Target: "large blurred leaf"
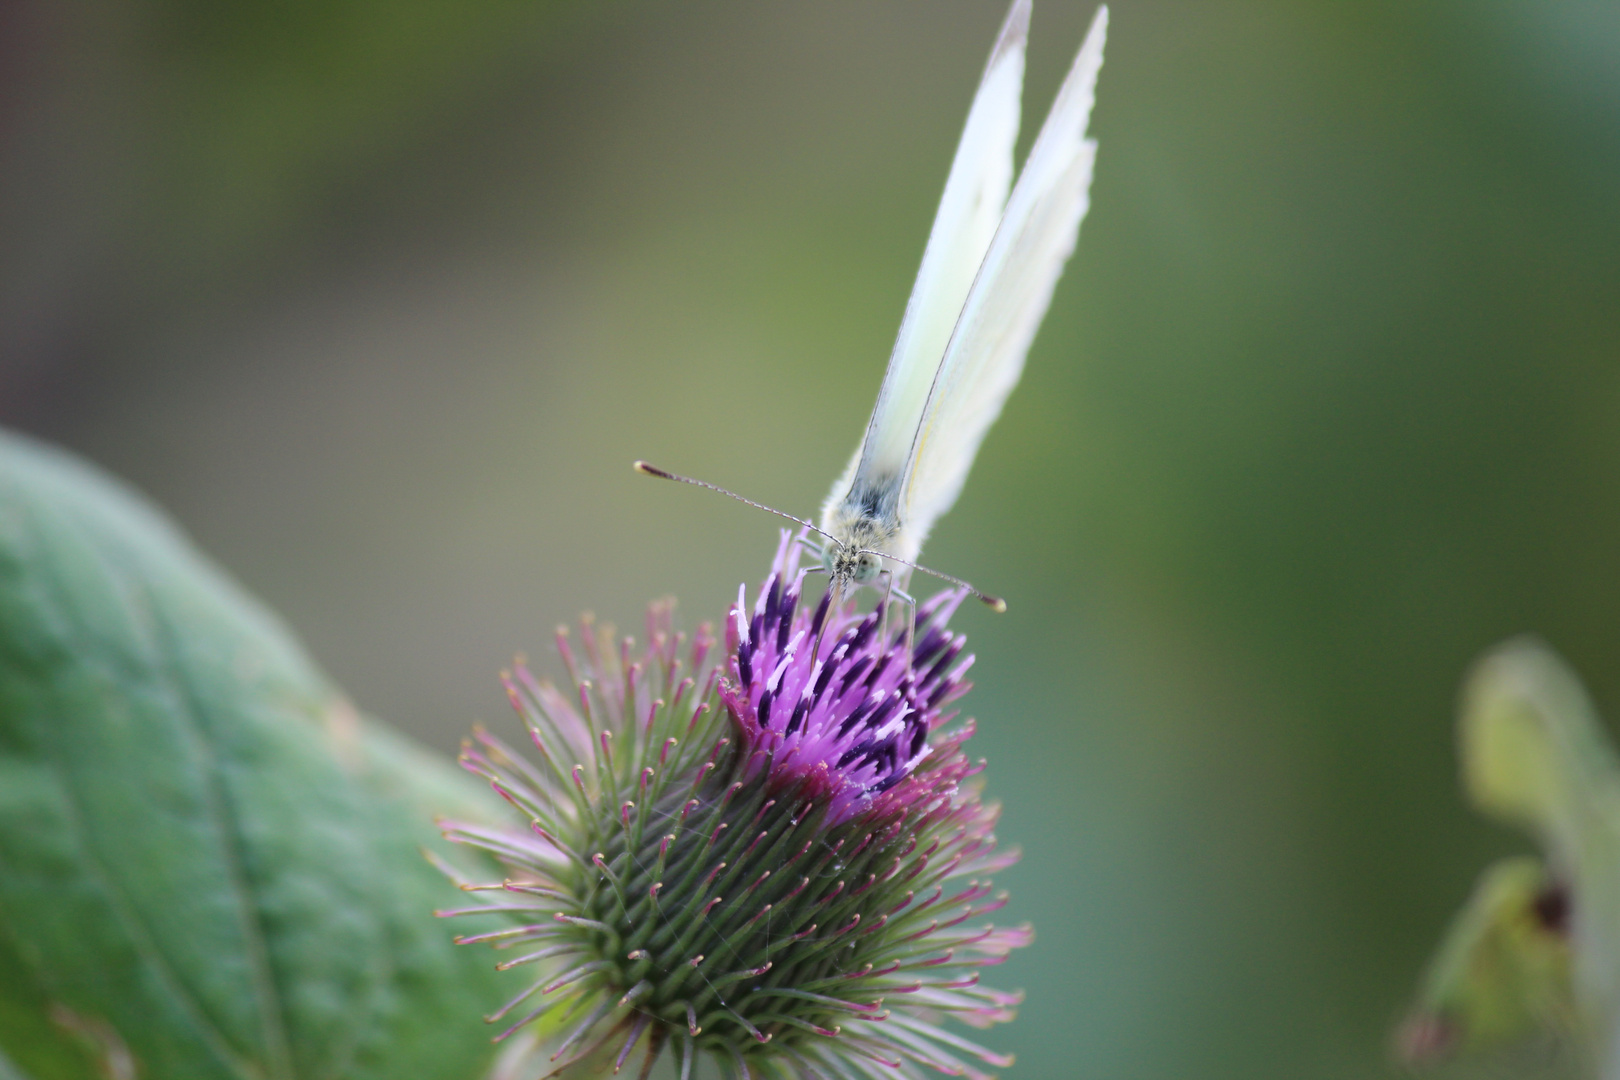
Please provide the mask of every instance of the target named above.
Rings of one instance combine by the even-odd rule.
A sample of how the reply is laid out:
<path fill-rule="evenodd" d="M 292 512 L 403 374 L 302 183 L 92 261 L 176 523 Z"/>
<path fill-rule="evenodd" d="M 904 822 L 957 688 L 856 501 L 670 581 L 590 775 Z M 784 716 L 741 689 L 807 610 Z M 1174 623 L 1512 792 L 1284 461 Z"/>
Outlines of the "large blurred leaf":
<path fill-rule="evenodd" d="M 430 911 L 455 895 L 416 850 L 433 835 L 425 805 L 479 797 L 441 764 L 359 718 L 273 618 L 189 547 L 169 524 L 133 496 L 81 464 L 21 439 L 0 434 L 0 1067 L 44 1080 L 97 1076 L 154 1078 L 460 1078 L 478 1076 L 490 1056 L 479 1016 L 496 992 L 485 957 L 458 955 Z"/>

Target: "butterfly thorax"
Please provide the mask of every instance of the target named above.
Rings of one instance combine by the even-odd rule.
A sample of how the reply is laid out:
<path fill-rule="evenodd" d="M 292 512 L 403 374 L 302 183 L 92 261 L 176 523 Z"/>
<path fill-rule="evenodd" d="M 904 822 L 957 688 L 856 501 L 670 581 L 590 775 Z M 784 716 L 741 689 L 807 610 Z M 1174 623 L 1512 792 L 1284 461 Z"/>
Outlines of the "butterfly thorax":
<path fill-rule="evenodd" d="M 824 527 L 833 539 L 822 550 L 823 565 L 835 581 L 869 584 L 883 571 L 883 559 L 877 552 L 898 552 L 896 545 L 902 531 L 898 522 L 891 517 L 886 519 L 866 512 L 864 508 L 850 499 L 834 507 L 824 515 Z"/>

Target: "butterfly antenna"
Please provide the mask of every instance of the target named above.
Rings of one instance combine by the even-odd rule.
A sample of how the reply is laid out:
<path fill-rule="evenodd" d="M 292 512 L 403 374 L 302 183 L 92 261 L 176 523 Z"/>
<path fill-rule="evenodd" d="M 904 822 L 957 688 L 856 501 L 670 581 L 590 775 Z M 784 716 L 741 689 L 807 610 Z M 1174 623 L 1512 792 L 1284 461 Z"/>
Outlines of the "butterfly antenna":
<path fill-rule="evenodd" d="M 866 549 L 858 549 L 855 555 L 871 554 L 906 566 L 963 588 L 998 613 L 1007 611 L 1007 605 L 1005 599 L 983 592 L 964 580 L 897 557 L 881 551 Z"/>
<path fill-rule="evenodd" d="M 821 535 L 841 547 L 843 546 L 829 533 L 808 521 L 746 498 L 720 486 L 704 481 L 663 470 L 643 460 L 633 461 L 633 467 L 638 473 L 662 479 L 683 483 L 717 492 L 755 508 L 794 522 Z"/>

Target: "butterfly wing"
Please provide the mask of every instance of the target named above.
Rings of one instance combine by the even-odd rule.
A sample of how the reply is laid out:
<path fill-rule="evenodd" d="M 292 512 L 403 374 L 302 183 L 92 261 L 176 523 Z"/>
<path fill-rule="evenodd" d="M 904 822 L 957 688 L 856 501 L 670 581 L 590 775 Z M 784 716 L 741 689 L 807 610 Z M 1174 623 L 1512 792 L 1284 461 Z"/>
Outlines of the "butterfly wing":
<path fill-rule="evenodd" d="M 829 523 L 840 505 L 870 503 L 873 491 L 892 511 L 898 504 L 905 467 L 936 370 L 976 274 L 995 233 L 1012 182 L 1014 145 L 1017 137 L 1030 0 L 1015 0 L 1002 26 L 969 113 L 874 410 L 860 447 L 829 495 L 822 517 Z"/>
<path fill-rule="evenodd" d="M 1099 10 L 1032 149 L 971 288 L 935 376 L 916 432 L 901 510 L 911 550 L 917 550 L 936 519 L 954 504 L 983 437 L 1021 374 L 1025 356 L 1049 304 L 1056 283 L 1076 243 L 1081 222 L 1087 210 L 1096 143 L 1085 137 L 1106 36 L 1107 8 Z"/>

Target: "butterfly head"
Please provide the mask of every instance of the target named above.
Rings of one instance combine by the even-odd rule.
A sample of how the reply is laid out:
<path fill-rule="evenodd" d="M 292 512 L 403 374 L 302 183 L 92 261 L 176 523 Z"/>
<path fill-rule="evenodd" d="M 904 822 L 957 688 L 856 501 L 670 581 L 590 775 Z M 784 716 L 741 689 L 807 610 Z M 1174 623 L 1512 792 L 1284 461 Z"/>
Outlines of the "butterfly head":
<path fill-rule="evenodd" d="M 877 579 L 882 570 L 882 559 L 874 552 L 862 549 L 850 544 L 828 543 L 823 550 L 823 563 L 830 576 L 835 580 L 849 581 L 859 585 L 869 584 Z"/>

